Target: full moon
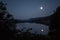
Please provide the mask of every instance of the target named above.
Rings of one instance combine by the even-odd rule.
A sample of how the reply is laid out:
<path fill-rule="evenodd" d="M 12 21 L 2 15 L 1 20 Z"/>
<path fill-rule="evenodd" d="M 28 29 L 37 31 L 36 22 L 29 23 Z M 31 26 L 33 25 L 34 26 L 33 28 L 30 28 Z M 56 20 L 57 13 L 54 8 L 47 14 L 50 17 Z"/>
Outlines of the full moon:
<path fill-rule="evenodd" d="M 43 10 L 43 7 L 41 5 L 40 9 Z"/>

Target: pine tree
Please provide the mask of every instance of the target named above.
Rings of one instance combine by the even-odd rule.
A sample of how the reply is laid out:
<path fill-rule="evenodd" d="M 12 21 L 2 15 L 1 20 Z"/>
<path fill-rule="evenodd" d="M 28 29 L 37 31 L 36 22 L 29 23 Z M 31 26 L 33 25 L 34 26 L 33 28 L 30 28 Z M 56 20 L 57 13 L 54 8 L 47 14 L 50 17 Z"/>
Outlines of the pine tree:
<path fill-rule="evenodd" d="M 12 15 L 7 11 L 6 4 L 4 4 L 1 0 L 0 5 L 0 37 L 4 39 L 1 40 L 5 39 L 3 40 L 12 40 L 13 39 L 14 40 L 14 36 L 16 28 L 15 27 L 15 23 L 12 21 L 10 21 L 14 19 Z"/>

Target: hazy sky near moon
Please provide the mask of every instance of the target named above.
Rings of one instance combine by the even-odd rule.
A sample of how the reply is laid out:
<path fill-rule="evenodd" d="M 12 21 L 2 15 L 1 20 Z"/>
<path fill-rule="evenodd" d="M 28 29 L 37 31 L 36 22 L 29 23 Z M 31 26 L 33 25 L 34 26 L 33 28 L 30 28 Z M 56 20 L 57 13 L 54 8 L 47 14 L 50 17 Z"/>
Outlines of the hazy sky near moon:
<path fill-rule="evenodd" d="M 40 6 L 40 10 L 44 10 L 44 7 L 42 6 Z"/>
<path fill-rule="evenodd" d="M 3 1 L 7 3 L 7 6 L 10 13 L 13 14 L 16 19 L 25 19 L 37 17 L 41 17 L 51 15 L 55 9 L 59 6 L 60 6 L 60 0 L 2 0 Z M 40 7 L 42 6 L 44 9 L 41 10 Z M 0 1 L 1 1 L 1 0 L 0 0 Z"/>

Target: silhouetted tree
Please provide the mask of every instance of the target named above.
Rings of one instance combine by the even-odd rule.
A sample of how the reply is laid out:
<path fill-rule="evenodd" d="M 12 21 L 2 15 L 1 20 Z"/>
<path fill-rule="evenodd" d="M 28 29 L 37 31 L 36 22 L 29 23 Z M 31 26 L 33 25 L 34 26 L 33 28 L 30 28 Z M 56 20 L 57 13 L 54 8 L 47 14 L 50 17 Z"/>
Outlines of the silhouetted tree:
<path fill-rule="evenodd" d="M 51 15 L 51 21 L 50 25 L 51 23 L 50 27 L 50 31 L 53 31 L 49 34 L 51 35 L 55 35 L 57 37 L 55 38 L 60 38 L 57 36 L 60 36 L 60 6 L 56 9 L 56 13 L 55 11 L 53 15 Z M 57 39 L 57 40 L 58 40 L 59 39 Z"/>
<path fill-rule="evenodd" d="M 8 12 L 5 4 L 1 1 L 0 4 L 0 35 L 1 39 L 0 40 L 14 40 L 15 37 L 14 36 L 16 28 L 15 27 L 15 23 L 12 21 L 9 20 L 13 20 L 13 16 L 9 13 Z"/>

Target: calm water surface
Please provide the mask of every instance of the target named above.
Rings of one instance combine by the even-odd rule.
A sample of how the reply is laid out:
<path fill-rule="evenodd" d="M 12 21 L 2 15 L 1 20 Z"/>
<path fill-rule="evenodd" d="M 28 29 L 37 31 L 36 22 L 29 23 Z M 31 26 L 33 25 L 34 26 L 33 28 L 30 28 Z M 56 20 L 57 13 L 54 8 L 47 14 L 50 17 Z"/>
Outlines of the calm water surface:
<path fill-rule="evenodd" d="M 49 27 L 45 25 L 32 23 L 21 23 L 17 24 L 17 27 L 15 28 L 19 29 L 23 29 L 21 28 L 25 27 L 25 31 L 24 29 L 25 32 L 28 28 L 32 28 L 32 32 L 31 30 L 32 33 L 37 32 L 37 34 L 44 34 L 42 35 L 48 34 L 49 30 Z"/>

